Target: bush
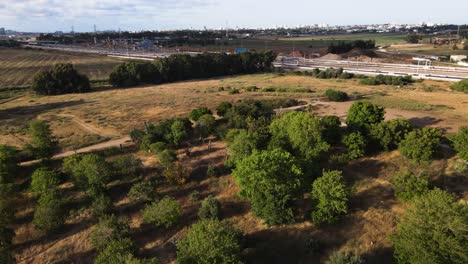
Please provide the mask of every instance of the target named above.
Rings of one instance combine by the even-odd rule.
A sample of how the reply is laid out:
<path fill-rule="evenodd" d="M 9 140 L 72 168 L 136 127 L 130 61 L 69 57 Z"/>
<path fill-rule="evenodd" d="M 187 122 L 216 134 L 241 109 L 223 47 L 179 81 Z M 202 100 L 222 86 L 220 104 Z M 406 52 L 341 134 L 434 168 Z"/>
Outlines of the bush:
<path fill-rule="evenodd" d="M 211 177 L 215 177 L 217 173 L 216 171 L 216 167 L 215 167 L 211 165 L 210 165 L 207 167 L 206 176 L 210 178 Z"/>
<path fill-rule="evenodd" d="M 216 109 L 216 111 L 217 115 L 222 117 L 233 107 L 231 103 L 229 102 L 221 102 Z"/>
<path fill-rule="evenodd" d="M 324 223 L 331 224 L 339 220 L 340 216 L 348 212 L 348 205 L 349 193 L 344 183 L 341 171 L 324 171 L 323 176 L 315 180 L 312 186 L 311 196 L 315 204 L 314 209 L 311 215 L 313 221 L 319 225 Z"/>
<path fill-rule="evenodd" d="M 428 192 L 429 190 L 429 181 L 422 176 L 416 176 L 408 170 L 404 170 L 397 173 L 396 177 L 392 181 L 392 183 L 395 187 L 395 196 L 400 199 L 405 201 L 409 201 L 416 197 L 418 197 Z"/>
<path fill-rule="evenodd" d="M 399 144 L 405 137 L 413 129 L 410 123 L 407 119 L 399 118 L 393 120 L 382 122 L 371 126 L 370 131 L 370 136 L 374 142 L 378 144 L 378 149 L 383 149 L 384 151 L 388 151 L 393 150 L 397 148 Z"/>
<path fill-rule="evenodd" d="M 395 85 L 402 86 L 413 83 L 414 81 L 410 75 L 404 76 L 403 77 L 399 76 L 394 76 L 378 75 L 375 77 L 367 77 L 363 79 L 361 79 L 360 83 L 364 85 Z"/>
<path fill-rule="evenodd" d="M 45 193 L 52 189 L 56 188 L 60 182 L 57 174 L 55 171 L 49 170 L 46 168 L 40 168 L 35 170 L 31 177 L 31 180 L 30 191 L 38 195 Z"/>
<path fill-rule="evenodd" d="M 395 247 L 394 254 L 399 263 L 468 263 L 468 258 L 466 232 L 466 226 L 468 214 L 468 205 L 462 201 L 458 202 L 453 195 L 441 190 L 437 189 L 429 192 L 413 201 L 411 206 L 400 219 L 395 233 L 390 238 Z"/>
<path fill-rule="evenodd" d="M 178 202 L 173 198 L 169 197 L 165 197 L 159 201 L 154 202 L 144 208 L 143 213 L 143 221 L 146 223 L 151 223 L 157 226 L 162 226 L 168 228 L 172 226 L 178 222 L 180 218 L 182 213 L 182 209 Z"/>
<path fill-rule="evenodd" d="M 57 95 L 71 93 L 82 93 L 89 92 L 91 89 L 90 83 L 88 78 L 84 75 L 79 74 L 74 68 L 72 64 L 56 64 L 49 70 L 43 70 L 38 72 L 33 78 L 31 87 L 37 94 L 44 95 Z"/>
<path fill-rule="evenodd" d="M 113 174 L 116 176 L 122 176 L 122 177 L 118 177 L 116 178 L 120 179 L 123 177 L 131 178 L 133 178 L 139 175 L 142 169 L 142 165 L 141 160 L 137 159 L 134 155 L 129 154 L 127 155 L 122 155 L 118 157 L 112 161 Z"/>
<path fill-rule="evenodd" d="M 293 201 L 300 198 L 304 180 L 302 170 L 296 165 L 296 161 L 290 153 L 280 149 L 275 149 L 270 151 L 254 152 L 249 156 L 239 161 L 232 174 L 236 182 L 241 187 L 240 195 L 250 200 L 252 207 L 253 214 L 263 219 L 269 225 L 289 223 L 294 222 L 294 217 L 292 205 Z"/>
<path fill-rule="evenodd" d="M 346 122 L 348 126 L 351 130 L 356 130 L 362 132 L 367 132 L 371 125 L 377 124 L 384 120 L 384 116 L 385 112 L 383 108 L 369 102 L 356 102 L 352 104 L 349 110 Z"/>
<path fill-rule="evenodd" d="M 186 139 L 188 137 L 189 133 L 188 129 L 186 129 L 186 123 L 180 120 L 177 120 L 173 122 L 171 126 L 171 135 L 172 143 L 176 145 L 178 145 L 180 144 L 182 140 Z"/>
<path fill-rule="evenodd" d="M 241 263 L 241 240 L 242 234 L 226 224 L 215 220 L 201 220 L 190 227 L 185 237 L 177 243 L 177 262 L 181 264 L 196 263 Z"/>
<path fill-rule="evenodd" d="M 347 253 L 340 251 L 334 251 L 330 256 L 329 264 L 361 264 L 365 263 L 361 256 Z"/>
<path fill-rule="evenodd" d="M 452 90 L 461 92 L 468 93 L 468 79 L 464 79 L 452 85 L 451 88 Z"/>
<path fill-rule="evenodd" d="M 108 242 L 102 250 L 97 256 L 94 261 L 95 264 L 108 264 L 125 263 L 125 259 L 126 260 L 133 256 L 137 249 L 132 240 L 128 238 L 123 238 L 119 239 L 115 239 Z"/>
<path fill-rule="evenodd" d="M 166 167 L 170 166 L 173 162 L 177 160 L 177 155 L 175 151 L 171 149 L 166 149 L 162 151 L 158 153 L 157 152 L 157 157 L 161 165 L 165 166 Z"/>
<path fill-rule="evenodd" d="M 454 148 L 458 153 L 458 154 L 463 160 L 468 161 L 468 127 L 462 127 L 461 129 L 460 127 L 458 134 L 451 137 L 449 138 L 452 142 Z"/>
<path fill-rule="evenodd" d="M 143 181 L 141 182 L 135 183 L 130 189 L 127 195 L 130 200 L 131 201 L 135 203 L 140 202 L 146 202 L 150 201 L 154 198 L 155 192 L 155 188 L 151 182 L 149 181 Z"/>
<path fill-rule="evenodd" d="M 198 212 L 198 215 L 200 219 L 220 219 L 220 202 L 212 196 L 210 195 L 202 201 L 201 205 Z"/>
<path fill-rule="evenodd" d="M 57 190 L 50 190 L 47 192 L 42 194 L 39 199 L 38 204 L 35 210 L 34 214 L 33 223 L 37 228 L 46 232 L 46 233 L 53 232 L 59 229 L 64 224 L 65 218 L 65 212 L 63 204 L 62 198 Z"/>
<path fill-rule="evenodd" d="M 114 215 L 106 215 L 98 219 L 100 221 L 98 223 L 92 230 L 90 237 L 91 245 L 98 251 L 102 251 L 107 245 L 111 241 L 125 238 L 129 233 L 130 228 L 127 222 L 123 220 L 119 219 Z"/>
<path fill-rule="evenodd" d="M 190 171 L 180 162 L 175 162 L 171 164 L 164 170 L 163 175 L 167 181 L 171 184 L 176 185 L 180 185 L 185 184 L 190 177 Z"/>
<path fill-rule="evenodd" d="M 200 117 L 198 121 L 196 122 L 195 127 L 195 128 L 198 132 L 201 138 L 202 136 L 203 138 L 209 136 L 214 130 L 216 122 L 214 116 L 208 114 Z"/>
<path fill-rule="evenodd" d="M 240 90 L 236 88 L 232 89 L 229 91 L 230 96 L 231 95 L 238 94 L 240 93 Z"/>
<path fill-rule="evenodd" d="M 189 117 L 194 121 L 198 121 L 200 117 L 201 117 L 205 115 L 212 115 L 212 111 L 206 107 L 201 107 L 194 109 L 190 112 Z"/>
<path fill-rule="evenodd" d="M 407 158 L 411 159 L 415 162 L 420 163 L 418 162 L 429 161 L 433 158 L 435 153 L 439 148 L 439 143 L 442 136 L 442 131 L 434 128 L 425 128 L 421 129 L 415 130 L 406 135 L 405 139 L 400 142 L 399 147 L 401 154 Z"/>
<path fill-rule="evenodd" d="M 113 210 L 113 204 L 111 199 L 108 195 L 102 194 L 100 194 L 96 197 L 95 197 L 91 204 L 91 210 L 94 217 L 102 217 L 102 216 L 110 214 Z"/>
<path fill-rule="evenodd" d="M 168 147 L 166 143 L 162 142 L 154 142 L 156 143 L 152 143 L 149 148 L 151 151 L 151 153 L 157 154 L 167 149 Z"/>
<path fill-rule="evenodd" d="M 367 144 L 364 137 L 360 132 L 353 132 L 355 133 L 351 133 L 343 138 L 342 143 L 347 147 L 348 157 L 351 159 L 357 159 L 363 157 L 365 154 L 366 146 Z"/>
<path fill-rule="evenodd" d="M 328 89 L 325 93 L 325 94 L 330 101 L 339 102 L 343 102 L 348 100 L 349 98 L 347 93 L 340 91 L 332 89 Z"/>
<path fill-rule="evenodd" d="M 54 138 L 48 124 L 44 122 L 40 121 L 35 121 L 30 124 L 29 129 L 29 133 L 31 138 L 31 142 L 28 147 L 33 155 L 34 156 L 39 159 L 48 158 L 52 157 L 53 154 L 57 147 L 57 142 Z"/>

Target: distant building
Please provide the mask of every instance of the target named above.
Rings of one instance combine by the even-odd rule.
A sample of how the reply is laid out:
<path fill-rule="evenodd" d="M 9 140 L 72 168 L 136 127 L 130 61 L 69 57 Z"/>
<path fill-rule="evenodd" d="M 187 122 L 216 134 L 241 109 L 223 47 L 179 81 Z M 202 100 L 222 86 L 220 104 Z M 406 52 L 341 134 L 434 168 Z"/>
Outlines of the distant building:
<path fill-rule="evenodd" d="M 5 35 L 6 33 L 5 28 L 0 28 L 0 35 Z"/>

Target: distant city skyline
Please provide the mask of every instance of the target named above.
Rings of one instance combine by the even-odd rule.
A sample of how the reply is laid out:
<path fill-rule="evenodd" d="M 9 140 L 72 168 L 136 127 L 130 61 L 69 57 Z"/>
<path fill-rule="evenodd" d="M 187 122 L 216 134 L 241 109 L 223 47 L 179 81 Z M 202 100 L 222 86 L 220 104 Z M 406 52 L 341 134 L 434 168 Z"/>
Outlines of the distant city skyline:
<path fill-rule="evenodd" d="M 60 31 L 67 32 L 71 31 L 72 25 L 76 32 L 89 32 L 94 30 L 93 26 L 97 25 L 97 30 L 116 30 L 120 29 L 134 31 L 143 30 L 200 29 L 206 27 L 211 29 L 224 28 L 270 28 L 281 25 L 293 27 L 300 25 L 309 25 L 325 23 L 332 25 L 354 25 L 391 23 L 400 24 L 414 24 L 422 22 L 460 24 L 468 24 L 466 13 L 468 9 L 468 1 L 452 0 L 447 0 L 443 2 L 432 0 L 417 0 L 413 1 L 395 0 L 388 2 L 379 2 L 368 0 L 350 0 L 320 1 L 292 0 L 288 1 L 266 0 L 249 1 L 245 0 L 230 1 L 226 0 L 103 0 L 99 1 L 89 0 L 74 1 L 40 0 L 0 0 L 0 27 L 27 32 L 51 32 Z"/>

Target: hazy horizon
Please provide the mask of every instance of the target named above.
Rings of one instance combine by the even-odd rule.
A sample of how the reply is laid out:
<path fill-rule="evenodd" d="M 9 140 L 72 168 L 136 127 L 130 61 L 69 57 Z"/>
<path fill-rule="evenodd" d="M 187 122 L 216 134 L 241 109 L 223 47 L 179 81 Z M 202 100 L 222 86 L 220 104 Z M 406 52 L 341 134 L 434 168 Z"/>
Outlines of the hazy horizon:
<path fill-rule="evenodd" d="M 458 0 L 446 0 L 443 5 L 433 0 L 424 0 L 411 1 L 395 0 L 391 2 L 378 2 L 367 0 L 348 1 L 340 0 L 332 2 L 324 1 L 315 3 L 303 0 L 282 1 L 272 0 L 259 0 L 255 1 L 239 0 L 234 2 L 225 0 L 220 1 L 208 0 L 127 0 L 113 1 L 109 0 L 97 1 L 92 0 L 72 1 L 42 0 L 0 0 L 0 27 L 21 31 L 38 32 L 70 31 L 73 25 L 75 31 L 80 32 L 84 31 L 88 32 L 93 31 L 93 25 L 97 25 L 97 30 L 154 30 L 219 28 L 237 28 L 269 28 L 281 25 L 293 26 L 326 23 L 332 25 L 353 25 L 390 23 L 409 24 L 424 22 L 458 24 L 468 23 L 465 12 L 468 8 L 468 1 L 462 2 Z"/>

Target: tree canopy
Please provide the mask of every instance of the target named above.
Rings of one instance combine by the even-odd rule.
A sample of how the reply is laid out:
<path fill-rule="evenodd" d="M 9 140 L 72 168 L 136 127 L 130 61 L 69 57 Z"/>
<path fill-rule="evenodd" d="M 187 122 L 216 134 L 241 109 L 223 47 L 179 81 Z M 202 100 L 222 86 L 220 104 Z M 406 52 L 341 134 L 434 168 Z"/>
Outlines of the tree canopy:
<path fill-rule="evenodd" d="M 71 93 L 80 93 L 89 92 L 91 89 L 89 79 L 84 75 L 79 74 L 76 70 L 72 64 L 56 64 L 49 70 L 41 70 L 34 76 L 32 84 L 32 88 L 37 94 L 46 95 L 57 95 Z"/>
<path fill-rule="evenodd" d="M 363 132 L 367 132 L 367 131 L 371 125 L 377 124 L 384 120 L 384 116 L 385 112 L 383 108 L 369 102 L 358 101 L 352 104 L 349 110 L 346 122 L 348 126 L 351 130 L 357 130 Z"/>

